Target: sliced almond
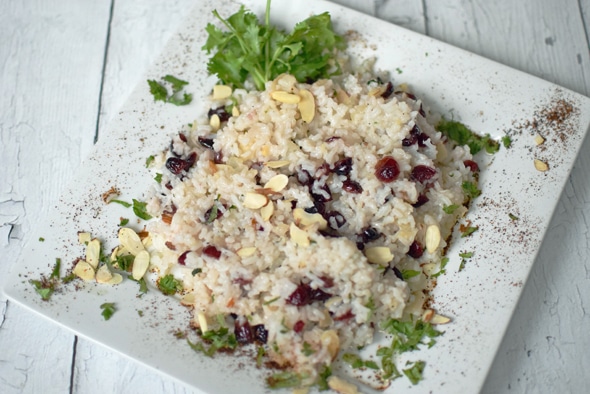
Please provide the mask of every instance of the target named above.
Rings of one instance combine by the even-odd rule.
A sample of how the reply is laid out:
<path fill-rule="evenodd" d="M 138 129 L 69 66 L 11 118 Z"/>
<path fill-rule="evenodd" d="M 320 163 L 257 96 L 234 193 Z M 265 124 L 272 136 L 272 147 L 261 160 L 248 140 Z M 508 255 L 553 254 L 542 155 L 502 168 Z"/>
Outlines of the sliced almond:
<path fill-rule="evenodd" d="M 337 332 L 334 330 L 326 330 L 321 334 L 320 339 L 323 346 L 326 347 L 333 360 L 335 359 L 338 354 L 340 346 L 340 341 Z"/>
<path fill-rule="evenodd" d="M 318 228 L 322 230 L 326 228 L 328 225 L 327 221 L 323 218 L 321 214 L 317 213 L 313 214 L 307 212 L 301 208 L 295 208 L 293 211 L 293 216 L 296 223 L 304 228 L 308 227 L 314 224 L 318 223 Z"/>
<path fill-rule="evenodd" d="M 442 315 L 436 314 L 434 314 L 430 320 L 430 323 L 436 325 L 446 324 L 450 322 L 451 320 L 450 318 Z"/>
<path fill-rule="evenodd" d="M 327 380 L 328 386 L 333 390 L 340 394 L 358 394 L 359 392 L 357 386 L 334 375 L 331 375 Z"/>
<path fill-rule="evenodd" d="M 230 86 L 226 85 L 215 85 L 213 88 L 213 92 L 212 96 L 213 100 L 222 100 L 227 98 L 231 96 L 232 92 L 232 88 Z"/>
<path fill-rule="evenodd" d="M 208 331 L 208 326 L 207 319 L 204 313 L 200 312 L 199 312 L 197 316 L 198 322 L 200 328 L 202 333 L 204 333 Z"/>
<path fill-rule="evenodd" d="M 271 98 L 282 103 L 291 104 L 296 104 L 300 102 L 302 98 L 298 95 L 289 93 L 282 91 L 274 91 L 270 93 L 271 97 Z"/>
<path fill-rule="evenodd" d="M 211 127 L 213 132 L 215 132 L 220 129 L 221 121 L 218 115 L 217 114 L 213 114 L 210 119 L 209 123 Z"/>
<path fill-rule="evenodd" d="M 72 272 L 77 276 L 85 281 L 90 281 L 94 280 L 95 275 L 95 271 L 93 267 L 85 261 L 83 260 L 79 260 L 77 264 L 75 266 Z"/>
<path fill-rule="evenodd" d="M 114 273 L 113 272 L 111 280 L 106 284 L 115 285 L 120 284 L 123 280 L 123 278 L 121 274 L 117 273 Z"/>
<path fill-rule="evenodd" d="M 139 281 L 146 273 L 149 266 L 150 257 L 149 253 L 145 250 L 143 250 L 136 255 L 133 263 L 132 272 L 132 276 L 135 280 Z"/>
<path fill-rule="evenodd" d="M 429 276 L 430 276 L 436 273 L 437 272 L 437 268 L 441 265 L 434 263 L 427 263 L 423 265 L 422 264 L 422 269 L 425 274 Z"/>
<path fill-rule="evenodd" d="M 195 301 L 195 297 L 194 293 L 190 293 L 183 295 L 180 301 L 181 304 L 185 306 L 190 306 L 194 305 Z"/>
<path fill-rule="evenodd" d="M 278 160 L 274 161 L 269 161 L 265 164 L 267 167 L 275 169 L 280 168 L 286 166 L 290 164 L 290 161 L 286 160 Z"/>
<path fill-rule="evenodd" d="M 534 141 L 537 146 L 540 145 L 541 145 L 545 142 L 545 138 L 538 134 L 536 134 L 534 138 Z"/>
<path fill-rule="evenodd" d="M 294 242 L 300 246 L 304 247 L 308 247 L 310 245 L 310 241 L 308 233 L 304 230 L 303 230 L 298 227 L 293 223 L 291 223 L 290 228 L 290 237 Z"/>
<path fill-rule="evenodd" d="M 234 105 L 232 108 L 232 116 L 237 117 L 241 114 L 240 113 L 238 106 Z"/>
<path fill-rule="evenodd" d="M 435 314 L 434 310 L 430 309 L 427 309 L 423 312 L 422 316 L 422 320 L 427 323 L 431 321 L 432 318 Z"/>
<path fill-rule="evenodd" d="M 548 171 L 549 167 L 547 163 L 537 159 L 534 159 L 534 164 L 535 168 L 539 171 L 544 172 Z"/>
<path fill-rule="evenodd" d="M 309 123 L 312 121 L 315 115 L 315 98 L 312 93 L 307 90 L 303 89 L 299 91 L 299 96 L 301 97 L 301 101 L 298 104 L 298 108 L 301 114 L 301 117 L 304 122 Z"/>
<path fill-rule="evenodd" d="M 138 234 L 133 230 L 129 228 L 121 228 L 118 233 L 119 243 L 130 253 L 135 256 L 141 251 L 146 250 Z"/>
<path fill-rule="evenodd" d="M 107 265 L 102 265 L 96 272 L 96 281 L 99 283 L 108 283 L 113 277 L 113 276 Z"/>
<path fill-rule="evenodd" d="M 244 248 L 240 248 L 236 253 L 241 257 L 244 258 L 252 256 L 256 253 L 257 248 L 255 247 L 242 247 Z"/>
<path fill-rule="evenodd" d="M 270 202 L 264 206 L 260 209 L 260 213 L 262 217 L 263 220 L 267 222 L 269 221 L 273 214 L 275 209 L 274 205 L 272 201 L 268 201 Z"/>
<path fill-rule="evenodd" d="M 426 231 L 425 238 L 425 245 L 428 252 L 432 254 L 436 251 L 440 244 L 441 240 L 440 228 L 436 225 L 429 225 Z"/>
<path fill-rule="evenodd" d="M 246 208 L 253 209 L 259 209 L 268 204 L 268 197 L 262 194 L 251 192 L 247 192 L 245 195 L 243 204 Z"/>
<path fill-rule="evenodd" d="M 88 232 L 79 232 L 78 235 L 78 240 L 80 244 L 86 244 L 90 242 L 91 240 L 91 234 Z"/>
<path fill-rule="evenodd" d="M 94 237 L 87 245 L 86 250 L 86 262 L 92 266 L 96 271 L 100 258 L 100 241 Z"/>
<path fill-rule="evenodd" d="M 378 246 L 365 249 L 365 255 L 370 263 L 382 265 L 386 265 L 388 263 L 392 260 L 394 256 L 391 252 L 389 248 L 384 246 Z"/>
<path fill-rule="evenodd" d="M 289 181 L 288 177 L 284 174 L 280 174 L 273 176 L 264 186 L 265 189 L 270 189 L 275 192 L 279 192 L 283 190 L 287 185 Z"/>
<path fill-rule="evenodd" d="M 307 387 L 300 387 L 302 388 L 297 388 L 293 389 L 292 394 L 308 394 L 309 392 L 309 388 Z"/>

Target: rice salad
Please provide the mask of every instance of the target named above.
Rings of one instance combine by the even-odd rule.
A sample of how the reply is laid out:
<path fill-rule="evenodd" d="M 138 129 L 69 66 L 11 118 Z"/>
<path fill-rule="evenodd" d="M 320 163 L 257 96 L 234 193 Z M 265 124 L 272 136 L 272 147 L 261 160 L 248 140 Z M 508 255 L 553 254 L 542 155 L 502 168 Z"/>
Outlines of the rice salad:
<path fill-rule="evenodd" d="M 180 302 L 193 310 L 192 324 L 201 334 L 227 326 L 240 344 L 257 343 L 272 366 L 298 374 L 300 387 L 316 384 L 319 374 L 342 354 L 372 343 L 375 332 L 386 319 L 419 320 L 427 311 L 427 291 L 432 284 L 429 274 L 438 270 L 456 221 L 465 214 L 468 200 L 462 184 L 477 181 L 477 168 L 468 148 L 448 140 L 428 122 L 422 103 L 403 86 L 395 86 L 367 72 L 358 71 L 302 84 L 286 73 L 266 83 L 264 91 L 215 87 L 208 117 L 199 120 L 173 137 L 170 147 L 156 156 L 151 168 L 162 177 L 147 201 L 147 210 L 155 219 L 147 223 L 151 278 L 158 284 L 164 277 L 177 279 Z"/>

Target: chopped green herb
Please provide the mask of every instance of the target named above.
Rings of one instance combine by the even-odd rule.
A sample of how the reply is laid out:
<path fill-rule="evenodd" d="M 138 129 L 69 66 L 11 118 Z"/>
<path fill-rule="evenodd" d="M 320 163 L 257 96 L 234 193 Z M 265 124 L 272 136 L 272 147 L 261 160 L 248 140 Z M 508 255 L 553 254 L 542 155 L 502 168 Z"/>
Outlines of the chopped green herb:
<path fill-rule="evenodd" d="M 319 372 L 318 377 L 317 383 L 319 391 L 324 391 L 329 390 L 329 386 L 327 381 L 330 376 L 332 375 L 332 372 L 330 366 L 325 365 L 323 369 Z"/>
<path fill-rule="evenodd" d="M 146 168 L 150 166 L 153 161 L 155 160 L 155 156 L 154 155 L 150 155 L 146 160 L 145 164 Z"/>
<path fill-rule="evenodd" d="M 436 129 L 449 138 L 461 146 L 468 145 L 471 153 L 474 155 L 483 149 L 488 153 L 492 154 L 497 152 L 499 149 L 499 144 L 487 134 L 483 137 L 478 135 L 473 132 L 462 123 L 455 121 L 450 121 L 443 119 L 437 124 Z"/>
<path fill-rule="evenodd" d="M 308 342 L 303 342 L 302 352 L 305 356 L 309 356 L 314 353 L 315 353 L 315 351 Z"/>
<path fill-rule="evenodd" d="M 137 217 L 144 220 L 148 220 L 152 218 L 153 217 L 149 215 L 146 210 L 147 203 L 145 202 L 141 202 L 135 199 L 133 199 L 133 211 Z"/>
<path fill-rule="evenodd" d="M 274 298 L 263 303 L 263 305 L 268 305 L 278 300 L 279 298 L 280 300 L 280 296 L 278 296 Z"/>
<path fill-rule="evenodd" d="M 275 79 L 280 74 L 289 73 L 301 82 L 326 78 L 340 73 L 340 69 L 334 60 L 336 51 L 344 49 L 346 45 L 344 39 L 333 32 L 329 13 L 325 13 L 313 16 L 297 24 L 292 32 L 288 35 L 270 24 L 270 0 L 267 0 L 265 23 L 261 24 L 256 16 L 242 6 L 240 10 L 226 19 L 222 18 L 217 11 L 212 12 L 229 31 L 224 32 L 211 23 L 205 28 L 209 35 L 206 44 L 201 48 L 209 53 L 216 51 L 210 59 L 207 66 L 209 73 L 214 74 L 225 84 L 239 88 L 243 87 L 249 76 L 258 90 L 263 90 L 265 82 Z"/>
<path fill-rule="evenodd" d="M 294 372 L 287 371 L 283 371 L 272 375 L 267 378 L 267 383 L 270 388 L 274 389 L 289 388 L 293 388 L 301 386 L 302 380 L 302 376 Z"/>
<path fill-rule="evenodd" d="M 70 282 L 76 278 L 77 276 L 72 272 L 70 272 L 70 273 L 62 278 L 62 283 L 66 284 Z"/>
<path fill-rule="evenodd" d="M 196 268 L 192 270 L 192 273 L 191 271 L 192 276 L 194 276 L 202 272 L 202 269 L 200 268 Z"/>
<path fill-rule="evenodd" d="M 407 280 L 421 274 L 421 271 L 411 270 L 403 270 L 402 273 L 403 280 Z"/>
<path fill-rule="evenodd" d="M 263 346 L 259 346 L 257 350 L 256 364 L 257 368 L 260 368 L 262 365 L 263 359 L 266 353 L 265 349 Z"/>
<path fill-rule="evenodd" d="M 510 136 L 506 135 L 507 136 L 502 137 L 502 144 L 503 144 L 505 148 L 510 148 L 512 144 L 512 141 Z"/>
<path fill-rule="evenodd" d="M 218 208 L 216 204 L 217 203 L 214 203 L 209 212 L 209 214 L 207 218 L 206 223 L 211 223 L 217 219 L 218 212 Z"/>
<path fill-rule="evenodd" d="M 464 238 L 469 236 L 479 229 L 478 228 L 477 226 L 467 226 L 469 227 L 465 227 L 462 231 L 461 238 Z"/>
<path fill-rule="evenodd" d="M 455 204 L 454 204 L 447 206 L 443 206 L 443 211 L 448 214 L 453 214 L 459 207 L 459 205 Z"/>
<path fill-rule="evenodd" d="M 133 205 L 125 201 L 116 199 L 112 199 L 107 203 L 116 203 L 121 205 L 127 208 L 131 207 Z"/>
<path fill-rule="evenodd" d="M 114 303 L 104 303 L 99 307 L 103 310 L 102 313 L 101 313 L 105 320 L 109 320 L 115 312 L 116 308 Z"/>
<path fill-rule="evenodd" d="M 156 173 L 156 174 L 154 178 L 154 179 L 157 183 L 161 183 L 162 179 L 162 176 L 164 176 L 160 173 Z"/>
<path fill-rule="evenodd" d="M 464 253 L 459 253 L 459 256 L 462 258 L 469 258 L 473 257 L 474 253 L 475 252 L 462 252 Z"/>
<path fill-rule="evenodd" d="M 38 240 L 40 241 L 38 242 L 44 242 L 45 240 L 45 238 L 41 237 L 40 236 Z"/>
<path fill-rule="evenodd" d="M 179 79 L 171 75 L 167 75 L 162 78 L 163 81 L 170 83 L 173 92 L 169 95 L 167 88 L 162 84 L 154 80 L 149 80 L 147 81 L 150 88 L 150 92 L 153 96 L 155 101 L 162 101 L 180 106 L 189 104 L 192 100 L 192 94 L 185 93 L 181 94 L 182 89 L 189 83 Z"/>
<path fill-rule="evenodd" d="M 138 315 L 141 317 L 143 317 L 144 313 L 142 310 L 137 310 Z"/>
<path fill-rule="evenodd" d="M 520 220 L 519 219 L 519 217 L 518 217 L 511 213 L 508 214 L 510 219 L 514 221 Z"/>
<path fill-rule="evenodd" d="M 396 72 L 399 74 L 402 74 L 403 73 L 402 69 L 398 68 L 396 68 Z"/>
<path fill-rule="evenodd" d="M 188 344 L 193 350 L 201 352 L 210 357 L 212 357 L 219 349 L 232 350 L 238 346 L 238 343 L 234 334 L 229 332 L 228 328 L 222 327 L 217 330 L 209 330 L 201 335 L 203 341 L 209 344 L 208 349 L 203 342 L 192 343 L 187 339 Z"/>
<path fill-rule="evenodd" d="M 124 218 L 122 217 L 121 216 L 119 225 L 122 227 L 128 224 L 129 223 L 129 219 L 128 218 Z"/>
<path fill-rule="evenodd" d="M 57 258 L 56 257 L 56 261 L 54 267 L 50 276 L 50 279 L 59 279 L 61 266 L 61 259 Z"/>
<path fill-rule="evenodd" d="M 119 268 L 119 269 L 127 272 L 131 272 L 133 264 L 134 258 L 136 258 L 132 255 L 131 254 L 127 255 L 118 255 L 115 260 L 114 265 Z"/>
<path fill-rule="evenodd" d="M 481 190 L 478 189 L 476 184 L 472 182 L 466 181 L 462 183 L 462 188 L 468 198 L 472 199 L 477 197 L 481 194 Z"/>
<path fill-rule="evenodd" d="M 187 338 L 187 333 L 184 331 L 180 329 L 178 329 L 172 334 L 178 339 L 183 339 Z"/>
<path fill-rule="evenodd" d="M 408 377 L 411 382 L 415 385 L 420 382 L 423 378 L 422 374 L 425 366 L 425 362 L 423 361 L 415 361 L 410 368 L 406 369 L 403 370 L 403 373 Z"/>
<path fill-rule="evenodd" d="M 447 257 L 443 257 L 441 260 L 440 264 L 440 268 L 438 272 L 430 276 L 434 278 L 446 273 L 446 265 L 448 264 L 449 260 L 449 258 Z"/>
<path fill-rule="evenodd" d="M 158 283 L 158 287 L 161 291 L 163 293 L 167 295 L 172 295 L 179 291 L 182 291 L 182 283 L 175 278 L 171 273 L 159 279 Z"/>
<path fill-rule="evenodd" d="M 35 291 L 40 295 L 43 301 L 48 301 L 51 295 L 54 291 L 54 286 L 55 288 L 54 282 L 45 280 L 41 279 L 43 280 L 30 280 L 29 282 L 35 287 Z"/>
<path fill-rule="evenodd" d="M 379 368 L 378 364 L 371 360 L 364 360 L 359 356 L 355 354 L 349 353 L 344 353 L 341 359 L 355 369 L 362 368 L 366 368 L 378 370 Z"/>

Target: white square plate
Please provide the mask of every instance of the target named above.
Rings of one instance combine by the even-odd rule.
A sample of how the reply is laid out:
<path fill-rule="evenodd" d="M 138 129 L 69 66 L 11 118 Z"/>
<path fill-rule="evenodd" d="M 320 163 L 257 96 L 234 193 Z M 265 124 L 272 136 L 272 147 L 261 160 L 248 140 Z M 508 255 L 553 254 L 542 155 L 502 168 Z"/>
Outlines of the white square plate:
<path fill-rule="evenodd" d="M 479 181 L 484 194 L 476 200 L 467 218 L 480 229 L 470 237 L 456 240 L 448 254 L 451 259 L 446 275 L 440 276 L 434 294 L 434 306 L 440 313 L 454 318 L 434 347 L 411 356 L 427 362 L 423 381 L 413 387 L 406 378 L 397 379 L 386 392 L 475 392 L 482 386 L 536 255 L 564 185 L 590 123 L 590 99 L 549 83 L 416 33 L 328 2 L 274 0 L 271 20 L 286 28 L 314 13 L 330 11 L 336 30 L 341 33 L 354 30 L 361 34 L 353 40 L 351 50 L 358 58 L 377 57 L 377 68 L 390 71 L 394 84 L 404 83 L 434 111 L 462 122 L 479 133 L 489 133 L 498 140 L 508 133 L 514 141 L 510 149 L 502 148 L 483 170 Z M 114 246 L 120 217 L 132 217 L 130 210 L 115 204 L 105 205 L 100 196 L 112 187 L 120 189 L 122 200 L 141 199 L 153 181 L 144 163 L 148 156 L 165 148 L 171 135 L 205 111 L 203 100 L 216 81 L 206 74 L 206 54 L 200 50 L 206 39 L 205 26 L 214 19 L 211 12 L 215 8 L 225 17 L 239 9 L 239 3 L 227 0 L 202 1 L 189 16 L 145 79 L 152 79 L 171 74 L 190 82 L 187 89 L 195 95 L 192 104 L 183 108 L 154 102 L 146 83 L 140 84 L 95 147 L 38 232 L 45 242 L 32 242 L 12 269 L 4 291 L 11 299 L 84 336 L 208 393 L 247 392 L 265 392 L 264 381 L 265 371 L 256 369 L 251 359 L 218 354 L 213 360 L 191 350 L 184 340 L 177 340 L 172 332 L 187 329 L 190 314 L 173 299 L 153 290 L 139 299 L 137 285 L 130 281 L 115 287 L 79 283 L 63 286 L 45 303 L 28 281 L 50 273 L 56 258 L 60 258 L 66 268 L 84 252 L 77 240 L 77 231 L 88 231 L 103 240 L 108 251 Z M 105 302 L 116 302 L 118 310 L 108 322 L 102 319 L 100 305 Z M 263 0 L 249 0 L 244 4 L 262 17 L 265 5 Z M 475 251 L 474 255 L 459 272 L 460 251 Z M 549 172 L 539 172 L 533 165 L 535 157 L 549 163 Z M 537 132 L 547 139 L 543 145 L 536 146 L 533 137 Z M 142 224 L 132 223 L 138 230 Z"/>

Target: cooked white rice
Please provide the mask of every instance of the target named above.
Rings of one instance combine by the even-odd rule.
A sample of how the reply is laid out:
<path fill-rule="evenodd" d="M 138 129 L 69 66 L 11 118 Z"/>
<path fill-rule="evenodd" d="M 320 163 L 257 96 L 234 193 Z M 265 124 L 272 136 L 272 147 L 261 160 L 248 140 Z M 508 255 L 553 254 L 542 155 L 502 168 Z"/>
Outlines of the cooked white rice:
<path fill-rule="evenodd" d="M 173 139 L 172 147 L 156 159 L 156 171 L 163 174 L 161 185 L 147 206 L 151 214 L 165 219 L 150 222 L 148 228 L 152 241 L 150 249 L 152 267 L 159 277 L 171 273 L 183 283 L 182 302 L 194 309 L 194 325 L 214 327 L 218 315 L 248 323 L 252 327 L 262 324 L 267 331 L 266 353 L 275 363 L 303 374 L 313 383 L 320 368 L 330 364 L 338 351 L 371 343 L 375 328 L 385 319 L 422 315 L 427 279 L 423 273 L 406 281 L 399 279 L 399 272 L 410 270 L 421 271 L 425 263 L 438 263 L 454 225 L 464 210 L 465 197 L 461 186 L 464 181 L 473 181 L 473 175 L 463 162 L 472 159 L 467 148 L 451 146 L 424 118 L 420 101 L 401 91 L 385 92 L 387 85 L 360 75 L 345 75 L 336 80 L 321 80 L 311 84 L 300 84 L 285 75 L 267 84 L 264 92 L 234 91 L 231 100 L 212 103 L 213 107 L 236 103 L 240 115 L 233 116 L 216 132 L 204 121 Z M 303 88 L 312 93 L 315 100 L 315 115 L 310 123 L 303 121 L 297 104 L 288 104 L 271 98 L 271 92 L 284 91 L 297 95 Z M 376 177 L 376 164 L 386 156 L 394 158 L 399 167 L 399 176 L 392 182 L 383 182 Z M 198 156 L 191 168 L 176 175 L 165 168 L 170 157 L 188 158 L 193 151 Z M 296 210 L 307 209 L 312 215 L 316 208 L 327 218 L 327 228 L 318 222 L 309 224 L 293 216 Z M 292 295 L 302 287 L 307 291 L 321 289 L 324 296 L 298 305 Z M 266 196 L 274 210 L 268 219 L 268 207 L 253 209 L 245 197 L 251 193 Z M 264 184 L 279 173 L 288 176 L 288 185 L 278 192 L 269 193 Z M 436 225 L 441 235 L 440 243 L 426 250 L 425 229 Z M 427 181 L 417 181 L 411 171 L 419 165 L 435 169 L 435 175 Z M 334 172 L 334 164 L 345 158 L 353 159 L 349 174 L 343 175 Z M 409 247 L 416 241 L 425 251 L 419 259 L 408 256 Z M 342 189 L 347 178 L 361 186 L 363 192 L 357 193 Z M 409 143 L 416 125 L 421 132 L 420 143 Z M 203 147 L 198 138 L 214 140 L 213 150 Z M 443 206 L 461 205 L 453 214 L 444 213 Z M 311 187 L 301 183 L 307 172 L 314 179 Z M 319 195 L 332 200 L 318 205 Z M 420 195 L 429 200 L 418 208 Z M 373 231 L 372 236 L 361 236 L 366 229 Z M 365 256 L 377 253 L 372 262 Z"/>

